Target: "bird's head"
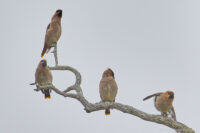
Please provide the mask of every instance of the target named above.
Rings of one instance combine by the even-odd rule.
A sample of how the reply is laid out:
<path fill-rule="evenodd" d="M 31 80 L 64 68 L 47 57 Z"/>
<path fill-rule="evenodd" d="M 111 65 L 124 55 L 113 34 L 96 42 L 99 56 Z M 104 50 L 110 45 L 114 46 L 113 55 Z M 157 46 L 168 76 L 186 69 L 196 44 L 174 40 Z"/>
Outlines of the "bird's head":
<path fill-rule="evenodd" d="M 172 91 L 167 91 L 166 93 L 168 94 L 169 98 L 170 99 L 174 99 L 174 92 Z"/>
<path fill-rule="evenodd" d="M 43 67 L 46 67 L 47 65 L 47 61 L 44 59 L 40 61 L 40 65 Z"/>
<path fill-rule="evenodd" d="M 106 77 L 113 76 L 111 77 L 116 78 L 114 76 L 114 72 L 109 68 L 106 70 L 105 70 L 102 77 Z"/>
<path fill-rule="evenodd" d="M 62 10 L 60 9 L 58 9 L 55 14 L 59 17 L 61 18 L 62 16 Z"/>

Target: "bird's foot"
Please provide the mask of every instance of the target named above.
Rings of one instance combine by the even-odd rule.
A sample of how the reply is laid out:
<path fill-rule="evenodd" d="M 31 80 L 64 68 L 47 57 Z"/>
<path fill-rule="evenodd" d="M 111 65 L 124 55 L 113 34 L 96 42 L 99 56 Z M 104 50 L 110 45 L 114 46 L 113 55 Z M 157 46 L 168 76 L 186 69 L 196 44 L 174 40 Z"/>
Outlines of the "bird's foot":
<path fill-rule="evenodd" d="M 165 117 L 169 116 L 168 115 L 166 112 L 162 112 L 161 115 Z"/>

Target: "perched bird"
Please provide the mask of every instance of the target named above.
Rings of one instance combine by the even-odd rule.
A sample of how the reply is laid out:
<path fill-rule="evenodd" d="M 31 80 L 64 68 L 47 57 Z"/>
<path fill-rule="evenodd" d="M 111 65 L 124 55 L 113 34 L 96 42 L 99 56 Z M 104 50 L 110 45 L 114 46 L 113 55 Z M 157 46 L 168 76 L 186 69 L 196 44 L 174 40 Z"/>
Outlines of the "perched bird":
<path fill-rule="evenodd" d="M 36 70 L 35 77 L 35 83 L 38 85 L 42 86 L 47 84 L 52 83 L 52 75 L 47 65 L 47 61 L 44 59 L 40 61 L 38 66 Z M 51 95 L 50 97 L 50 89 L 43 89 L 41 90 L 44 95 L 45 99 L 50 99 Z"/>
<path fill-rule="evenodd" d="M 53 46 L 57 45 L 57 41 L 58 41 L 61 35 L 61 22 L 62 14 L 62 10 L 58 9 L 53 16 L 50 23 L 47 27 L 45 38 L 43 52 L 42 50 L 41 57 L 45 56 L 43 55 L 48 52 L 51 48 L 51 47 L 55 47 Z"/>
<path fill-rule="evenodd" d="M 102 78 L 100 82 L 99 89 L 101 100 L 104 102 L 108 101 L 111 102 L 115 102 L 115 98 L 118 90 L 117 84 L 116 84 L 114 76 L 114 72 L 109 68 L 110 69 L 105 70 L 102 76 Z M 108 107 L 105 111 L 106 116 L 107 115 L 110 115 L 110 110 Z"/>
<path fill-rule="evenodd" d="M 171 115 L 173 116 L 171 116 L 175 121 L 176 119 L 175 111 L 172 104 L 174 99 L 174 92 L 170 91 L 165 91 L 167 92 L 162 92 L 153 94 L 144 98 L 143 101 L 144 101 L 150 98 L 155 96 L 154 104 L 156 109 L 161 112 L 161 113 L 163 116 L 167 116 L 167 112 L 172 113 Z"/>

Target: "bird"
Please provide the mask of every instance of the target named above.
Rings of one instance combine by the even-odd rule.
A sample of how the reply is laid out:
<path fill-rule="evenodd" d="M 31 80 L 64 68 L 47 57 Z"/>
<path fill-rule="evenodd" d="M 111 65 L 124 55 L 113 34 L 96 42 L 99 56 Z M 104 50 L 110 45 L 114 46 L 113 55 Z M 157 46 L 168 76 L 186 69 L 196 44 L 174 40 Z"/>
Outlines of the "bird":
<path fill-rule="evenodd" d="M 171 116 L 176 122 L 176 116 L 174 108 L 172 104 L 174 99 L 174 92 L 172 91 L 167 91 L 165 92 L 161 92 L 150 95 L 144 98 L 143 101 L 144 101 L 150 98 L 155 97 L 154 101 L 154 105 L 157 110 L 160 111 L 162 116 L 167 116 L 168 111 L 170 113 L 172 113 Z"/>
<path fill-rule="evenodd" d="M 43 50 L 41 54 L 42 59 L 44 55 L 44 54 L 48 52 L 51 48 L 51 47 L 55 47 L 57 45 L 57 41 L 58 41 L 61 35 L 61 29 L 62 31 L 61 26 L 62 10 L 60 9 L 58 9 L 53 16 L 49 25 L 47 26 L 45 38 Z"/>
<path fill-rule="evenodd" d="M 40 61 L 35 73 L 35 83 L 40 86 L 47 85 L 47 84 L 51 84 L 53 79 L 51 72 L 48 67 L 47 65 L 47 61 L 44 59 Z M 51 98 L 50 93 L 50 89 L 46 88 L 41 90 L 44 95 L 45 100 L 46 99 L 50 99 Z"/>
<path fill-rule="evenodd" d="M 102 78 L 100 82 L 99 87 L 100 97 L 103 102 L 107 102 L 105 101 L 111 102 L 115 102 L 115 100 L 117 93 L 118 89 L 117 84 L 115 80 L 114 73 L 109 67 L 108 69 L 103 72 Z M 105 115 L 110 115 L 110 109 L 108 108 L 106 109 L 105 110 Z"/>

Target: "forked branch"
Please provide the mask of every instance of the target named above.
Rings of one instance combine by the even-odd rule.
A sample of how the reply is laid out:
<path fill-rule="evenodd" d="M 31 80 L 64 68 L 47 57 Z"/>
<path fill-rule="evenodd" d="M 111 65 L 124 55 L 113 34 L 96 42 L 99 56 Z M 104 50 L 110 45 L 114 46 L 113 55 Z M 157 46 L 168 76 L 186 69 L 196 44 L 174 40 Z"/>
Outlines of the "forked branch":
<path fill-rule="evenodd" d="M 154 115 L 146 113 L 135 108 L 131 106 L 122 104 L 121 103 L 111 102 L 106 102 L 90 103 L 84 96 L 82 90 L 80 86 L 81 82 L 81 75 L 77 70 L 72 67 L 68 66 L 58 66 L 57 50 L 57 46 L 56 46 L 53 53 L 54 53 L 55 63 L 55 67 L 49 67 L 50 70 L 56 70 L 60 71 L 67 70 L 72 72 L 75 74 L 76 80 L 74 84 L 74 85 L 71 86 L 62 91 L 58 89 L 54 86 L 52 84 L 48 84 L 44 86 L 39 86 L 35 83 L 30 84 L 32 85 L 36 85 L 38 87 L 34 90 L 37 91 L 38 91 L 46 88 L 51 89 L 58 94 L 64 96 L 64 97 L 68 97 L 76 99 L 83 105 L 86 112 L 89 113 L 96 111 L 103 110 L 104 110 L 107 108 L 115 109 L 128 114 L 136 116 L 146 121 L 149 121 L 167 126 L 175 130 L 180 133 L 195 133 L 195 131 L 191 128 L 188 127 L 184 124 L 176 121 L 170 118 L 161 116 L 162 115 Z M 73 90 L 75 90 L 75 93 L 71 93 L 69 92 Z"/>
<path fill-rule="evenodd" d="M 90 103 L 84 96 L 82 90 L 80 86 L 81 82 L 81 76 L 79 72 L 75 69 L 69 66 L 58 66 L 54 67 L 50 67 L 50 70 L 66 70 L 70 71 L 74 73 L 76 77 L 76 80 L 74 84 L 66 89 L 67 90 L 62 91 L 58 89 L 54 86 L 51 84 L 50 84 L 43 86 L 37 86 L 37 89 L 34 90 L 38 91 L 45 88 L 49 88 L 56 92 L 56 93 L 65 97 L 68 97 L 76 99 L 83 105 L 86 112 L 88 113 L 96 111 L 103 110 L 109 107 L 109 108 L 118 110 L 122 112 L 130 114 L 138 117 L 144 120 L 149 121 L 167 126 L 179 132 L 184 133 L 195 133 L 195 131 L 184 124 L 173 120 L 173 119 L 159 115 L 154 115 L 146 113 L 135 108 L 131 106 L 122 104 L 121 103 L 111 102 L 106 102 Z M 70 93 L 71 90 L 75 90 L 76 93 Z"/>

